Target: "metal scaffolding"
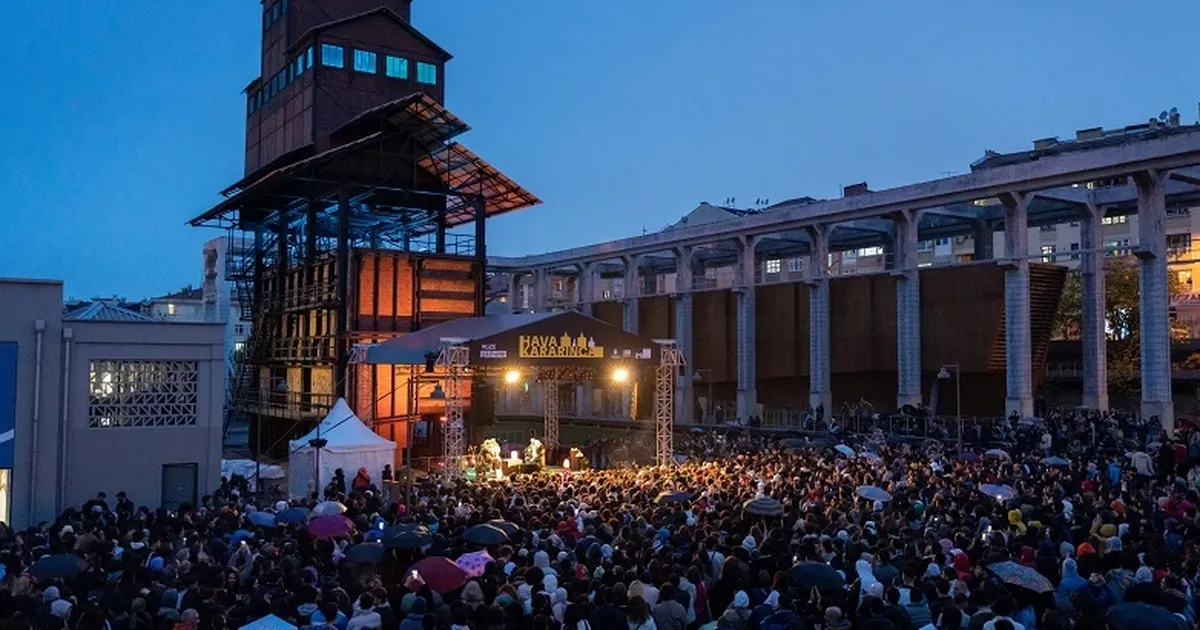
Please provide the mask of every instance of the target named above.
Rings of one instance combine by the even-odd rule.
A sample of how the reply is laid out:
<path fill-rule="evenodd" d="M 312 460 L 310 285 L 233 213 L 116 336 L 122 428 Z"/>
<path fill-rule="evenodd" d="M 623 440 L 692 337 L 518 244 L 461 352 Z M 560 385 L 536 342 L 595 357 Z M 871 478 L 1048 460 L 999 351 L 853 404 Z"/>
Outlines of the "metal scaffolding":
<path fill-rule="evenodd" d="M 464 405 L 462 389 L 470 385 L 470 379 L 463 376 L 469 364 L 469 347 L 465 344 L 467 340 L 452 338 L 442 339 L 443 345 L 437 360 L 437 365 L 443 367 L 447 375 L 446 402 L 446 418 L 443 428 L 442 456 L 448 474 L 456 474 L 462 470 L 461 464 L 464 451 Z"/>
<path fill-rule="evenodd" d="M 685 360 L 674 340 L 655 339 L 660 347 L 660 362 L 656 370 L 655 405 L 656 431 L 656 465 L 667 466 L 673 464 L 673 432 L 675 383 L 680 367 L 684 366 Z"/>
<path fill-rule="evenodd" d="M 553 454 L 558 445 L 559 427 L 559 390 L 556 370 L 552 379 L 542 381 L 543 392 L 544 438 L 545 447 L 549 453 Z"/>

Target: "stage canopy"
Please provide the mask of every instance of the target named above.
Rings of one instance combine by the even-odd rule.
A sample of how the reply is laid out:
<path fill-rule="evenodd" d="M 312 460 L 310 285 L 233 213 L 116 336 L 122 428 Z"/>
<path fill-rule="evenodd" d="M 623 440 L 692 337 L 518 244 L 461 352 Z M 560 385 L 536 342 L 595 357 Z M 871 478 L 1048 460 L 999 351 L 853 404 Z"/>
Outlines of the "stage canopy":
<path fill-rule="evenodd" d="M 456 319 L 377 344 L 357 346 L 354 359 L 359 363 L 378 364 L 423 365 L 444 346 L 451 344 L 467 345 L 470 350 L 470 364 L 481 366 L 526 366 L 555 367 L 600 365 L 613 362 L 656 365 L 659 359 L 659 346 L 651 339 L 626 332 L 603 321 L 572 311 L 556 312 L 508 314 Z"/>

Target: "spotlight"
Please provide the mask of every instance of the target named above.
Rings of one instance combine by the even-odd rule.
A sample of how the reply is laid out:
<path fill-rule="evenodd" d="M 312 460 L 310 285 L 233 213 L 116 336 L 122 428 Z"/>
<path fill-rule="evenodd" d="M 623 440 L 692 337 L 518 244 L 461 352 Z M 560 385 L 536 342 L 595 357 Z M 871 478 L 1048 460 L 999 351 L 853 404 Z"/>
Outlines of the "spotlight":
<path fill-rule="evenodd" d="M 616 368 L 613 373 L 613 380 L 618 383 L 623 383 L 627 381 L 629 377 L 628 369 L 623 368 Z"/>
<path fill-rule="evenodd" d="M 439 357 L 438 353 L 432 352 L 428 352 L 424 355 L 425 369 L 425 373 L 430 374 L 435 372 L 435 366 Z"/>
<path fill-rule="evenodd" d="M 508 370 L 505 374 L 504 379 L 506 383 L 511 385 L 516 384 L 520 382 L 521 375 L 518 370 Z"/>
<path fill-rule="evenodd" d="M 435 400 L 446 400 L 446 394 L 440 383 L 436 383 L 429 397 L 429 398 Z"/>

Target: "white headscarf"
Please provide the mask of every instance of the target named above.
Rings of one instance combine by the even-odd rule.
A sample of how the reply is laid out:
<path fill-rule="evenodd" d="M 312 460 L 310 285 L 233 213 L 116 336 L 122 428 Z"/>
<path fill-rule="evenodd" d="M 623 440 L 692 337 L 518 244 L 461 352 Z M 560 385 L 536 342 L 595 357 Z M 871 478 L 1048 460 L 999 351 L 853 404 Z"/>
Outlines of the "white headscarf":
<path fill-rule="evenodd" d="M 870 564 L 867 560 L 861 559 L 856 562 L 855 568 L 860 582 L 860 598 L 868 596 L 870 592 L 871 588 L 874 584 L 880 584 L 873 574 L 873 571 Z"/>

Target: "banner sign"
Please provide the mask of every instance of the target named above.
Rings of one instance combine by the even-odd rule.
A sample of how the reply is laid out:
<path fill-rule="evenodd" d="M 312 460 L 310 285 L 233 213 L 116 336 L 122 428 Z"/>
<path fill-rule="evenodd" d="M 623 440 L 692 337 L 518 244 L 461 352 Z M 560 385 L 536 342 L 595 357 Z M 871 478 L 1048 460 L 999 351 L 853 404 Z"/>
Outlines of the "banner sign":
<path fill-rule="evenodd" d="M 532 359 L 563 358 L 590 359 L 604 359 L 604 353 L 603 346 L 598 346 L 593 338 L 589 338 L 582 333 L 574 337 L 564 332 L 561 336 L 547 335 L 519 335 L 518 340 L 518 357 Z"/>

